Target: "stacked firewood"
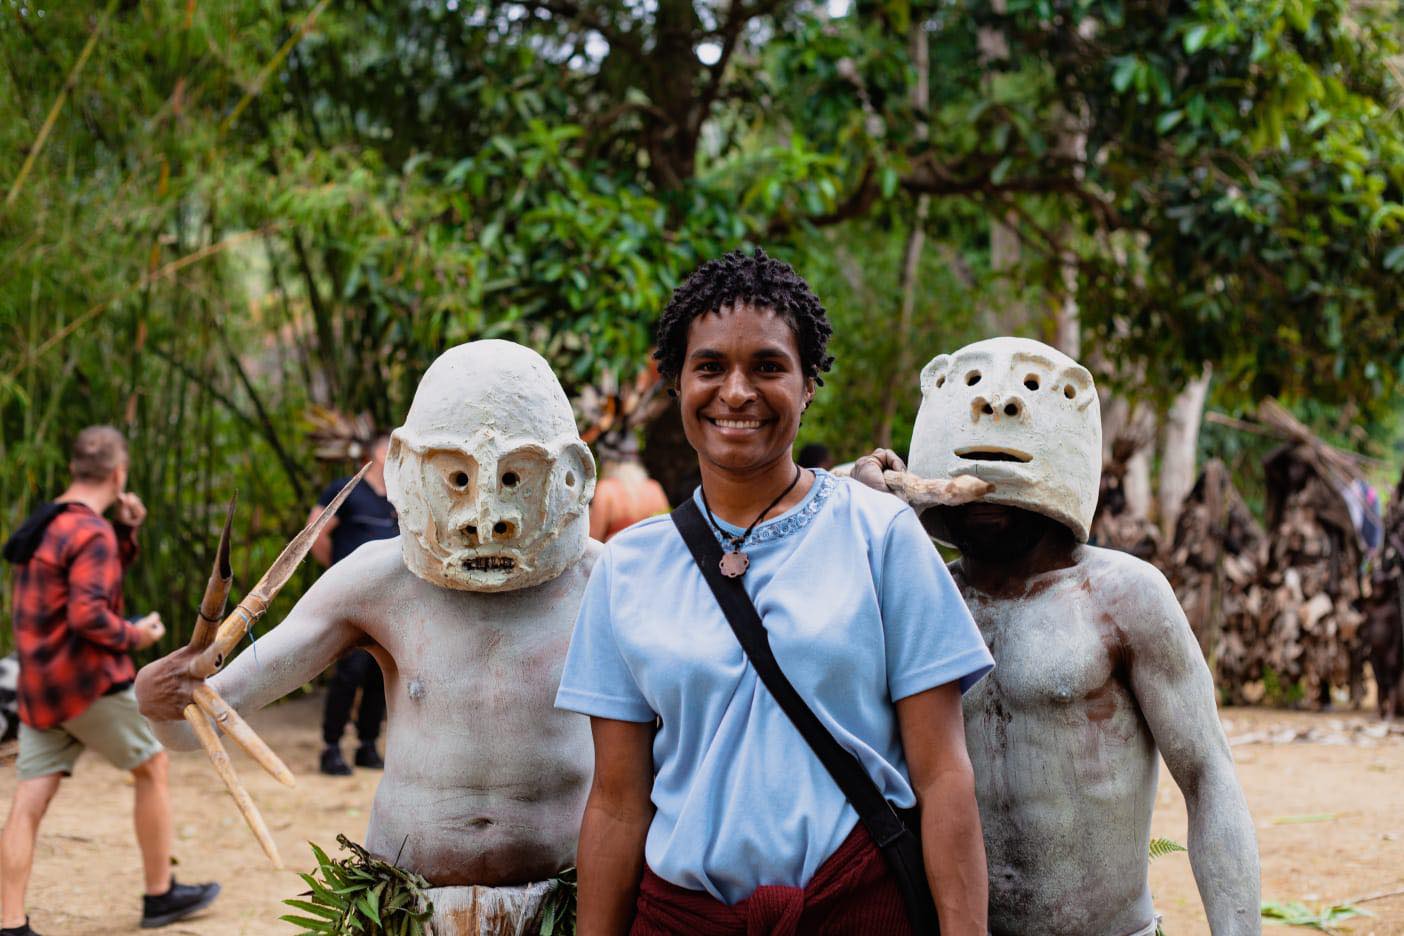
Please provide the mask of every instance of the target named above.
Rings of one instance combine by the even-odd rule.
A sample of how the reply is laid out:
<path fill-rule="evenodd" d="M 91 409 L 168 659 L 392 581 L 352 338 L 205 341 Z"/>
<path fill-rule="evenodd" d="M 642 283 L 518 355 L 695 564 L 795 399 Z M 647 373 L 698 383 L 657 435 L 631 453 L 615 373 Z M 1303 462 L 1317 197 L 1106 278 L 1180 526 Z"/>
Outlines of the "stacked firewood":
<path fill-rule="evenodd" d="M 1312 446 L 1290 444 L 1275 451 L 1265 462 L 1268 479 L 1268 514 L 1271 536 L 1266 583 L 1272 594 L 1273 621 L 1267 636 L 1269 665 L 1281 682 L 1301 684 L 1306 704 L 1329 705 L 1331 687 L 1347 688 L 1352 703 L 1363 698 L 1365 645 L 1361 628 L 1365 616 L 1360 612 L 1362 547 L 1339 485 L 1325 469 Z"/>
<path fill-rule="evenodd" d="M 1165 567 L 1207 661 L 1216 672 L 1216 681 L 1235 702 L 1260 701 L 1261 674 L 1268 663 L 1267 633 L 1269 595 L 1260 582 L 1269 557 L 1266 534 L 1232 484 L 1226 466 L 1218 460 L 1209 460 L 1183 506 Z"/>
<path fill-rule="evenodd" d="M 1260 527 L 1230 482 L 1224 465 L 1210 461 L 1187 500 L 1164 564 L 1223 694 L 1232 702 L 1299 702 L 1312 707 L 1329 705 L 1335 688 L 1357 703 L 1363 697 L 1368 646 L 1362 602 L 1363 547 L 1345 498 L 1359 471 L 1348 455 L 1323 443 L 1278 405 L 1269 400 L 1259 411 L 1259 424 L 1287 441 L 1264 460 L 1267 491 L 1266 527 Z"/>
<path fill-rule="evenodd" d="M 1135 450 L 1132 446 L 1118 439 L 1104 465 L 1100 481 L 1098 501 L 1091 526 L 1089 541 L 1091 545 L 1121 550 L 1153 563 L 1159 559 L 1161 541 L 1158 527 L 1147 517 L 1139 516 L 1131 508 L 1125 489 L 1128 460 Z"/>

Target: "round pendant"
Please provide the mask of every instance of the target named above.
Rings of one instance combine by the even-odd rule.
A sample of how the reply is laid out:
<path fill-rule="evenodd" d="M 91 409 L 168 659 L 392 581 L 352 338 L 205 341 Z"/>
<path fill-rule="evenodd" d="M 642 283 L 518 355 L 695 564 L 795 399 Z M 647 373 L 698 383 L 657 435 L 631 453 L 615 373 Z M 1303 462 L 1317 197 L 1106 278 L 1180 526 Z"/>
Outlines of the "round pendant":
<path fill-rule="evenodd" d="M 739 550 L 725 553 L 719 563 L 721 573 L 728 578 L 736 578 L 741 576 L 747 571 L 749 564 L 749 557 Z"/>

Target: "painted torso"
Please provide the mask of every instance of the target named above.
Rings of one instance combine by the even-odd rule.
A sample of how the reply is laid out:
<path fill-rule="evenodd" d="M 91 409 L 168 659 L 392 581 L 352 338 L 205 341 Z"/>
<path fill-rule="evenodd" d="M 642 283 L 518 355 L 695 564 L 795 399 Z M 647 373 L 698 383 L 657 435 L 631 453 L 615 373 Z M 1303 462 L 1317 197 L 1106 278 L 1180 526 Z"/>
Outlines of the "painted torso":
<path fill-rule="evenodd" d="M 1080 546 L 1071 567 L 1042 574 L 992 595 L 969 586 L 957 562 L 952 572 L 997 664 L 993 674 L 974 687 L 964 700 L 967 743 L 974 770 L 990 870 L 990 927 L 993 934 L 1076 934 L 1116 936 L 1140 931 L 1153 917 L 1146 873 L 1150 824 L 1158 776 L 1156 745 L 1131 689 L 1129 674 L 1132 663 L 1122 638 L 1117 599 L 1105 585 L 1117 579 L 1118 554 Z"/>
<path fill-rule="evenodd" d="M 375 644 L 369 648 L 384 669 L 388 714 L 386 769 L 371 812 L 367 846 L 380 855 L 402 854 L 400 865 L 417 870 L 436 884 L 511 884 L 545 879 L 573 863 L 579 823 L 594 763 L 587 719 L 554 709 L 553 702 L 577 610 L 598 546 L 593 544 L 584 557 L 556 579 L 530 589 L 490 594 L 446 589 L 423 582 L 399 565 L 385 594 L 384 615 L 368 615 L 359 623 Z"/>
<path fill-rule="evenodd" d="M 573 864 L 581 816 L 594 764 L 588 719 L 555 709 L 553 704 L 577 611 L 600 545 L 590 541 L 584 555 L 554 579 L 530 588 L 492 593 L 450 589 L 427 583 L 405 568 L 398 538 L 368 543 L 328 571 L 283 622 L 259 639 L 261 665 L 246 651 L 210 682 L 236 709 L 257 709 L 311 678 L 348 645 L 362 645 L 374 655 L 384 671 L 388 716 L 385 770 L 374 797 L 366 844 L 376 854 L 424 876 L 434 885 L 510 885 L 546 879 Z"/>

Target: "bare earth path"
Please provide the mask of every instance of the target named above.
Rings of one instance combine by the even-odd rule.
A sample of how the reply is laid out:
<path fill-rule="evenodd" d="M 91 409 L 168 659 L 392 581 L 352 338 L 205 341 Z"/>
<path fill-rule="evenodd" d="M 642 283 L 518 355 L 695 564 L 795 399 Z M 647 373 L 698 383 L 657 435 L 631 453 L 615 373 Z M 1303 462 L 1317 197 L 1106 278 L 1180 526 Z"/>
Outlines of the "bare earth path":
<path fill-rule="evenodd" d="M 1223 713 L 1230 736 L 1247 742 L 1234 746 L 1239 770 L 1256 822 L 1263 855 L 1264 898 L 1305 901 L 1312 906 L 1404 889 L 1404 734 L 1370 738 L 1362 729 L 1377 723 L 1360 715 L 1318 715 L 1237 709 Z M 94 936 L 138 932 L 140 880 L 137 852 L 130 829 L 131 788 L 127 777 L 87 754 L 64 784 L 41 831 L 30 903 L 34 925 L 47 936 Z M 225 891 L 211 911 L 163 932 L 215 936 L 291 933 L 293 928 L 278 922 L 282 899 L 304 889 L 293 872 L 270 869 L 202 754 L 175 754 L 172 769 L 179 877 L 189 881 L 219 879 Z M 254 726 L 299 776 L 296 790 L 283 789 L 235 750 L 230 755 L 264 814 L 289 867 L 310 870 L 309 839 L 333 851 L 337 832 L 362 839 L 377 773 L 359 770 L 351 779 L 330 779 L 317 773 L 321 696 L 285 703 L 252 719 Z M 1208 933 L 1187 858 L 1177 853 L 1152 864 L 1152 889 L 1170 935 Z M 1349 922 L 1343 932 L 1404 936 L 1404 893 L 1360 904 L 1375 915 Z M 1185 803 L 1168 775 L 1163 774 L 1154 822 L 1154 834 L 1186 842 Z M 15 780 L 12 763 L 0 769 L 0 810 L 7 811 Z M 1287 742 L 1287 737 L 1309 733 L 1316 738 Z"/>

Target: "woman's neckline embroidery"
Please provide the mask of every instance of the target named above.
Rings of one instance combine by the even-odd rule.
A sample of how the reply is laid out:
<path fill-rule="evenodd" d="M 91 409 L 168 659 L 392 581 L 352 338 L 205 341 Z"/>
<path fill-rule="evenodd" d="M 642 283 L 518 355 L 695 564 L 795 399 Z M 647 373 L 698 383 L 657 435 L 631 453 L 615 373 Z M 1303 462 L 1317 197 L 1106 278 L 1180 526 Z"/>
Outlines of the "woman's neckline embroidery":
<path fill-rule="evenodd" d="M 754 529 L 747 541 L 748 546 L 760 544 L 790 536 L 807 526 L 818 513 L 835 487 L 834 477 L 821 469 L 816 469 L 814 485 L 800 504 L 778 517 L 763 522 Z M 726 531 L 735 534 L 742 530 L 718 518 L 717 523 Z M 714 528 L 713 534 L 723 546 L 728 545 Z"/>

